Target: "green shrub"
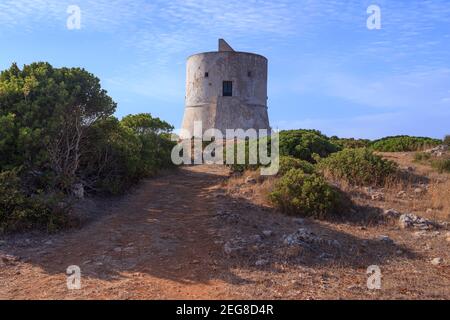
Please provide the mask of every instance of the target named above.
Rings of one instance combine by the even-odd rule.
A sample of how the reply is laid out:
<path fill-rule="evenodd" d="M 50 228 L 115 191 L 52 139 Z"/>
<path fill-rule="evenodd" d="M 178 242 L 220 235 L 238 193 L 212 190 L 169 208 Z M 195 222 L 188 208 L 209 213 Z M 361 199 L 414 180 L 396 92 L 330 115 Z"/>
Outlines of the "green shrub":
<path fill-rule="evenodd" d="M 227 154 L 231 151 L 228 149 L 233 148 L 234 150 L 234 162 L 230 166 L 231 170 L 235 172 L 243 172 L 246 170 L 255 170 L 265 165 L 261 164 L 259 153 L 259 147 L 265 144 L 267 148 L 267 157 L 270 157 L 271 151 L 271 136 L 259 137 L 261 138 L 256 139 L 236 140 L 236 142 L 231 144 L 227 143 L 223 150 L 224 150 L 224 161 L 227 161 Z M 238 152 L 238 148 L 245 149 L 245 159 L 244 163 L 238 164 L 238 158 L 237 156 Z M 250 149 L 256 150 L 256 154 L 252 156 L 255 161 L 250 162 Z"/>
<path fill-rule="evenodd" d="M 448 146 L 450 146 L 450 135 L 446 135 L 444 138 L 443 143 L 444 144 Z"/>
<path fill-rule="evenodd" d="M 370 140 L 366 139 L 343 138 L 338 138 L 337 136 L 331 136 L 330 141 L 336 145 L 337 145 L 342 148 L 340 149 L 349 148 L 360 148 L 367 147 L 371 144 Z"/>
<path fill-rule="evenodd" d="M 394 162 L 384 159 L 365 148 L 359 149 L 345 149 L 337 153 L 331 155 L 319 163 L 319 167 L 324 174 L 330 176 L 334 179 L 341 179 L 352 185 L 383 185 L 389 177 L 392 177 L 396 171 L 397 166 Z"/>
<path fill-rule="evenodd" d="M 52 202 L 61 203 L 60 196 L 70 200 L 74 184 L 82 184 L 87 193 L 111 193 L 116 194 L 124 191 L 132 184 L 145 177 L 155 174 L 158 170 L 172 165 L 170 156 L 173 145 L 168 136 L 173 127 L 167 123 L 148 114 L 128 115 L 120 121 L 113 116 L 117 105 L 100 85 L 100 79 L 83 69 L 77 68 L 55 68 L 47 63 L 42 62 L 26 65 L 21 69 L 15 64 L 0 73 L 0 171 L 4 177 L 10 176 L 12 185 L 7 185 L 8 181 L 3 178 L 0 194 L 0 228 L 5 229 L 19 229 L 19 224 L 25 228 L 32 226 L 44 225 L 51 229 L 63 220 L 65 207 L 60 208 Z M 21 168 L 20 175 L 17 168 Z"/>
<path fill-rule="evenodd" d="M 350 203 L 343 193 L 328 184 L 323 177 L 313 174 L 309 175 L 304 173 L 301 169 L 291 169 L 277 182 L 274 189 L 269 195 L 269 200 L 282 211 L 288 214 L 314 217 L 315 218 L 324 218 L 331 215 L 344 213 L 344 210 L 349 207 Z"/>
<path fill-rule="evenodd" d="M 68 209 L 60 206 L 61 197 L 54 195 L 50 196 L 41 194 L 26 195 L 21 186 L 21 181 L 15 170 L 5 171 L 0 173 L 0 233 L 19 230 L 29 229 L 37 227 L 44 227 L 49 231 L 53 231 L 59 228 L 67 222 L 67 218 L 65 212 Z"/>
<path fill-rule="evenodd" d="M 438 160 L 433 160 L 431 163 L 432 167 L 438 170 L 440 172 L 438 173 L 450 172 L 450 159 L 436 159 Z"/>
<path fill-rule="evenodd" d="M 290 156 L 311 162 L 315 162 L 313 155 L 316 154 L 323 158 L 342 149 L 339 146 L 331 142 L 330 139 L 319 131 L 315 130 L 296 130 L 280 131 L 280 155 Z"/>
<path fill-rule="evenodd" d="M 429 160 L 431 156 L 430 153 L 422 152 L 418 152 L 414 154 L 414 161 L 418 162 L 423 161 Z"/>
<path fill-rule="evenodd" d="M 434 139 L 426 137 L 399 136 L 398 136 L 391 137 L 386 137 L 375 141 L 370 145 L 374 150 L 382 152 L 403 152 L 418 151 L 441 144 L 443 142 L 438 139 Z"/>
<path fill-rule="evenodd" d="M 309 174 L 310 174 L 314 173 L 315 169 L 314 165 L 304 160 L 302 160 L 289 156 L 280 156 L 279 170 L 278 173 L 279 175 L 283 175 L 292 169 L 301 169 L 304 173 Z"/>

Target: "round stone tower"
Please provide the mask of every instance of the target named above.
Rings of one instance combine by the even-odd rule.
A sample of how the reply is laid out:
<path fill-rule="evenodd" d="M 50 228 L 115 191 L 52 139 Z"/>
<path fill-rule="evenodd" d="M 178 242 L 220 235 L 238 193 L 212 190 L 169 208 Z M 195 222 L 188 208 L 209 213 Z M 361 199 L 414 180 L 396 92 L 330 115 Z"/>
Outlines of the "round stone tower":
<path fill-rule="evenodd" d="M 212 128 L 219 129 L 225 137 L 226 129 L 270 129 L 267 108 L 267 88 L 268 60 L 261 55 L 250 53 L 234 51 L 223 39 L 219 39 L 219 51 L 194 54 L 187 59 L 185 110 L 182 127 L 185 133 L 189 132 L 189 137 L 182 136 L 182 138 L 191 138 L 194 134 L 194 121 L 202 121 L 202 131 Z"/>

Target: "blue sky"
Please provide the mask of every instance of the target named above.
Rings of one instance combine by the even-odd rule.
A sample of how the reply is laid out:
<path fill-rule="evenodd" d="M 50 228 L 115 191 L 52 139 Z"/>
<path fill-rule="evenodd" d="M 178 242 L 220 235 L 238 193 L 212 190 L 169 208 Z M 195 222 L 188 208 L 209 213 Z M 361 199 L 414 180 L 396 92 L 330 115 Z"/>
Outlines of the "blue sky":
<path fill-rule="evenodd" d="M 265 55 L 269 60 L 269 115 L 272 127 L 280 129 L 299 128 L 316 128 L 327 134 L 348 137 L 376 138 L 387 135 L 406 134 L 439 137 L 450 133 L 450 2 L 446 0 L 403 0 L 366 1 L 304 0 L 291 1 L 255 0 L 173 0 L 135 0 L 0 0 L 0 68 L 5 69 L 14 61 L 21 65 L 37 61 L 47 61 L 56 66 L 83 67 L 100 78 L 104 87 L 118 104 L 116 115 L 120 117 L 130 113 L 149 112 L 179 127 L 183 116 L 186 57 L 194 53 L 217 50 L 217 38 L 225 38 L 237 51 L 248 51 Z M 377 4 L 381 10 L 381 30 L 369 30 L 366 26 L 368 5 Z M 81 30 L 69 30 L 66 25 L 68 5 L 78 5 L 81 10 Z"/>

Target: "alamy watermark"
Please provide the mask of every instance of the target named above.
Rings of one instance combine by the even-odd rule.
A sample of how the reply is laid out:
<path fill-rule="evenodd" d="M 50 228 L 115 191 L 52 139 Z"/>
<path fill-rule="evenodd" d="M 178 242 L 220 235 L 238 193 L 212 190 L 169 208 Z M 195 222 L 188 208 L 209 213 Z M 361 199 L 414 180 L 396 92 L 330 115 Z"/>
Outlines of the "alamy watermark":
<path fill-rule="evenodd" d="M 371 15 L 367 18 L 366 25 L 369 30 L 377 30 L 381 29 L 381 8 L 377 5 L 370 5 L 367 9 L 367 14 Z"/>
<path fill-rule="evenodd" d="M 81 29 L 81 10 L 79 6 L 75 5 L 72 5 L 68 6 L 67 11 L 66 11 L 69 15 L 66 22 L 67 29 L 72 30 L 77 30 Z"/>
<path fill-rule="evenodd" d="M 66 272 L 67 276 L 67 286 L 68 290 L 80 290 L 81 288 L 81 270 L 79 266 L 75 265 L 72 265 L 67 268 Z"/>
<path fill-rule="evenodd" d="M 380 290 L 381 288 L 381 270 L 379 266 L 375 265 L 372 265 L 368 267 L 366 272 L 369 276 L 367 280 L 367 288 L 370 290 Z"/>

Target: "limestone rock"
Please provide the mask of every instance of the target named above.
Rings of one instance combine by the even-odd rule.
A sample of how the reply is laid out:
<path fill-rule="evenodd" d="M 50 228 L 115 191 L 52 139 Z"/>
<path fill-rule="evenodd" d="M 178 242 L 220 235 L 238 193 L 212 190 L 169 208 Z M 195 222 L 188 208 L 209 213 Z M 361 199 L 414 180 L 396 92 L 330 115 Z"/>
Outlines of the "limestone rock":
<path fill-rule="evenodd" d="M 262 231 L 262 232 L 265 237 L 269 237 L 273 235 L 273 232 L 270 230 L 266 230 Z"/>
<path fill-rule="evenodd" d="M 400 228 L 404 229 L 413 228 L 423 230 L 427 230 L 432 229 L 434 225 L 431 221 L 421 217 L 419 217 L 413 214 L 408 213 L 406 214 L 402 214 L 399 219 L 399 224 Z"/>
<path fill-rule="evenodd" d="M 260 259 L 256 261 L 255 264 L 257 266 L 263 266 L 268 264 L 269 262 L 268 260 L 264 259 Z"/>
<path fill-rule="evenodd" d="M 384 200 L 384 194 L 380 192 L 376 193 L 375 193 L 371 195 L 371 199 L 376 201 L 380 201 Z"/>
<path fill-rule="evenodd" d="M 394 209 L 386 209 L 388 210 L 384 210 L 383 215 L 383 216 L 387 218 L 391 218 L 395 219 L 399 218 L 401 214 L 396 210 Z"/>
<path fill-rule="evenodd" d="M 257 182 L 256 179 L 250 176 L 248 176 L 247 178 L 246 176 L 245 183 L 250 184 L 255 184 Z"/>
<path fill-rule="evenodd" d="M 85 195 L 85 192 L 83 184 L 79 183 L 72 185 L 72 192 L 75 197 L 79 199 L 83 199 Z"/>
<path fill-rule="evenodd" d="M 378 240 L 388 244 L 392 244 L 395 242 L 388 236 L 384 235 L 380 235 L 378 238 Z"/>

